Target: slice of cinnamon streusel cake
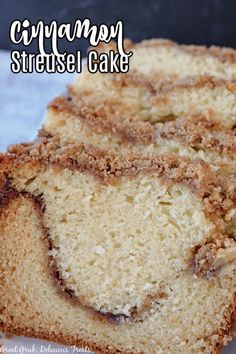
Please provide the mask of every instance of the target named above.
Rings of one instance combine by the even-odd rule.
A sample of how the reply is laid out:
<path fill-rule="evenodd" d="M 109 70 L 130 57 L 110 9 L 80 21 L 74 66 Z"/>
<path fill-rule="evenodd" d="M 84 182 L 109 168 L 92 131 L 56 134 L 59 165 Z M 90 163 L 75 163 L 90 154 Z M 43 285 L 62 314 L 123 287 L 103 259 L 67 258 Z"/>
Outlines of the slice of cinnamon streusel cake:
<path fill-rule="evenodd" d="M 209 47 L 194 45 L 180 45 L 173 41 L 165 39 L 157 39 L 145 40 L 138 43 L 133 43 L 131 40 L 127 39 L 124 46 L 127 53 L 131 51 L 134 52 L 130 59 L 130 69 L 135 69 L 141 73 L 158 77 L 161 75 L 166 75 L 175 78 L 182 78 L 191 75 L 199 75 L 208 74 L 225 79 L 234 80 L 236 79 L 236 50 L 231 48 L 213 46 Z M 112 42 L 108 44 L 102 44 L 97 47 L 97 52 L 106 52 L 110 50 L 117 50 L 116 43 Z"/>
<path fill-rule="evenodd" d="M 236 137 L 236 51 L 230 48 L 206 47 L 178 45 L 174 42 L 163 40 L 150 40 L 136 44 L 126 41 L 126 50 L 133 50 L 130 65 L 130 71 L 125 74 L 90 74 L 85 67 L 83 72 L 73 84 L 69 86 L 67 95 L 58 97 L 49 105 L 47 116 L 40 133 L 43 136 L 59 136 L 62 141 L 67 141 L 92 144 L 102 148 L 123 152 L 131 150 L 137 153 L 176 153 L 182 156 L 195 157 L 200 158 L 213 165 L 215 171 L 224 170 L 226 174 L 235 173 Z M 113 49 L 113 45 L 108 45 L 97 48 L 101 51 Z"/>
<path fill-rule="evenodd" d="M 6 155 L 1 155 L 0 172 L 1 179 L 0 260 L 1 281 L 0 286 L 0 328 L 4 331 L 62 342 L 68 345 L 87 346 L 98 353 L 171 353 L 175 354 L 216 353 L 233 337 L 235 321 L 236 263 L 235 223 L 236 207 L 236 185 L 230 180 L 226 181 L 219 173 L 217 177 L 211 167 L 201 160 L 195 160 L 175 155 L 142 156 L 129 153 L 124 156 L 85 145 L 61 143 L 55 138 L 42 138 L 32 144 L 24 144 L 11 147 Z"/>
<path fill-rule="evenodd" d="M 127 40 L 125 47 L 127 51 L 132 50 L 133 54 L 130 60 L 130 71 L 125 74 L 90 74 L 84 66 L 83 72 L 73 84 L 69 86 L 66 96 L 57 97 L 49 106 L 47 115 L 40 134 L 44 136 L 58 136 L 64 141 L 68 141 L 93 144 L 101 148 L 110 149 L 120 152 L 131 150 L 138 153 L 165 153 L 173 152 L 184 156 L 201 158 L 214 166 L 215 170 L 222 169 L 228 173 L 235 172 L 236 128 L 236 50 L 228 48 L 179 45 L 169 40 L 150 40 L 135 44 Z M 107 51 L 116 48 L 113 44 L 98 47 L 98 51 Z"/>
<path fill-rule="evenodd" d="M 236 121 L 236 84 L 232 82 L 206 75 L 186 78 L 172 83 L 168 81 L 161 82 L 139 73 L 131 71 L 126 74 L 91 74 L 85 71 L 75 83 L 69 87 L 68 96 L 62 96 L 55 99 L 49 106 L 47 116 L 40 135 L 53 136 L 59 136 L 62 141 L 89 143 L 105 149 L 111 149 L 121 153 L 131 150 L 137 153 L 177 153 L 182 156 L 198 157 L 213 165 L 216 170 L 221 169 L 235 172 L 236 162 L 236 135 L 235 131 Z"/>

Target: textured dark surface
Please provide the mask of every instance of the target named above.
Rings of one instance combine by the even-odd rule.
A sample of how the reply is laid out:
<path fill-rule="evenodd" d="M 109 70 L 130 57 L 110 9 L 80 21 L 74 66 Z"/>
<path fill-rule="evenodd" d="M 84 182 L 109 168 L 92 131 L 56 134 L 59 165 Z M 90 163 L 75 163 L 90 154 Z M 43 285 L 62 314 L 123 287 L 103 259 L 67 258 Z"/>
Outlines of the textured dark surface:
<path fill-rule="evenodd" d="M 9 24 L 15 19 L 30 19 L 32 23 L 36 23 L 39 19 L 43 19 L 48 23 L 53 19 L 57 19 L 59 23 L 66 22 L 72 22 L 76 19 L 83 19 L 89 17 L 93 23 L 99 24 L 101 22 L 109 24 L 113 23 L 119 19 L 124 20 L 125 32 L 125 36 L 132 38 L 135 42 L 145 38 L 160 37 L 166 37 L 182 43 L 211 44 L 222 45 L 236 47 L 236 0 L 0 0 L 0 48 L 10 49 L 13 47 L 9 40 Z M 62 41 L 60 47 L 62 51 L 67 50 L 71 51 L 83 49 L 84 54 L 88 43 L 84 40 L 77 40 L 72 44 Z M 36 42 L 29 48 L 32 52 L 36 50 Z"/>

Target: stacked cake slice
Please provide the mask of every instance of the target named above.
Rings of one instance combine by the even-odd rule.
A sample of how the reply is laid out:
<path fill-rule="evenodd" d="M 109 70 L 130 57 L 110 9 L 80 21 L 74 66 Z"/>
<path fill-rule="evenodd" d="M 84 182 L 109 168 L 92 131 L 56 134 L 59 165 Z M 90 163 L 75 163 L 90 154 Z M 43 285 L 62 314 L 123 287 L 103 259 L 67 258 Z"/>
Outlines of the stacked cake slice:
<path fill-rule="evenodd" d="M 127 74 L 91 74 L 85 71 L 74 84 L 69 87 L 68 96 L 62 96 L 57 98 L 49 105 L 47 118 L 40 133 L 45 136 L 58 136 L 64 141 L 69 141 L 93 144 L 105 149 L 112 149 L 118 152 L 130 150 L 137 153 L 165 153 L 172 152 L 191 157 L 200 158 L 214 165 L 216 169 L 226 169 L 229 164 L 235 169 L 236 139 L 236 84 L 231 82 L 205 75 L 204 76 L 190 77 L 170 83 L 169 81 L 156 81 L 139 73 L 131 71 Z"/>
<path fill-rule="evenodd" d="M 164 39 L 154 39 L 152 40 L 145 40 L 139 43 L 135 44 L 128 40 L 125 43 L 125 48 L 127 52 L 131 51 L 135 54 L 131 58 L 131 69 L 135 69 L 142 73 L 153 76 L 154 75 L 170 75 L 175 78 L 178 78 L 190 75 L 200 75 L 206 73 L 229 80 L 236 79 L 236 53 L 234 49 L 228 48 L 222 48 L 214 46 L 208 48 L 204 46 L 186 45 L 179 45 L 172 41 Z M 112 43 L 109 45 L 99 45 L 101 46 L 97 49 L 102 52 L 110 50 L 116 50 L 116 45 Z"/>
<path fill-rule="evenodd" d="M 160 354 L 168 353 L 173 354 L 218 353 L 234 335 L 236 303 L 236 185 L 235 181 L 236 115 L 236 52 L 230 49 L 179 46 L 169 41 L 156 40 L 134 45 L 127 41 L 127 47 L 134 51 L 130 72 L 126 74 L 91 74 L 86 71 L 69 87 L 67 96 L 58 97 L 51 103 L 39 137 L 35 142 L 10 147 L 7 154 L 0 156 L 0 200 L 1 204 L 0 225 L 1 242 L 0 257 L 0 326 L 2 330 L 89 348 L 99 353 Z"/>

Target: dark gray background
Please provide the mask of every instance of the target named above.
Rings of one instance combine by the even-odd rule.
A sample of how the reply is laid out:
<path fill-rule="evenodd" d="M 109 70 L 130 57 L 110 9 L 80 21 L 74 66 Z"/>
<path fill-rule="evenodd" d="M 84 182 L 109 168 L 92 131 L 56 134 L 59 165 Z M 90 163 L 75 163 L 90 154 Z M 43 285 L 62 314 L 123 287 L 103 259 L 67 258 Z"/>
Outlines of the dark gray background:
<path fill-rule="evenodd" d="M 125 36 L 137 41 L 147 38 L 158 37 L 165 37 L 184 43 L 204 44 L 208 45 L 212 44 L 230 46 L 236 48 L 236 0 L 120 0 L 0 0 L 0 48 L 11 49 L 14 47 L 9 40 L 9 26 L 12 21 L 16 19 L 30 19 L 32 23 L 36 23 L 39 19 L 43 19 L 48 23 L 55 18 L 59 23 L 66 22 L 72 22 L 76 19 L 82 19 L 89 17 L 93 23 L 98 24 L 102 22 L 109 24 L 113 23 L 120 19 L 124 20 L 125 32 Z M 71 52 L 82 48 L 84 54 L 88 44 L 85 40 L 77 40 L 72 45 L 62 40 L 60 48 L 63 52 L 67 50 Z M 28 51 L 34 52 L 38 49 L 35 42 Z"/>

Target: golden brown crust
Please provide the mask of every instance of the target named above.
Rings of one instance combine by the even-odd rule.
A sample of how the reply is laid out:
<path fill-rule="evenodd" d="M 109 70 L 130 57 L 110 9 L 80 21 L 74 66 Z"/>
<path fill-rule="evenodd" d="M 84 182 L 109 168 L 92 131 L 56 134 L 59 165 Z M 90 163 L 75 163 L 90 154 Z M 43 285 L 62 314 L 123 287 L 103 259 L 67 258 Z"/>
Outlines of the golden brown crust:
<path fill-rule="evenodd" d="M 92 352 L 103 354 L 145 354 L 141 352 L 125 351 L 125 352 L 110 346 L 106 346 L 100 347 L 95 343 L 89 342 L 75 338 L 72 336 L 65 336 L 60 333 L 56 333 L 37 330 L 33 328 L 28 328 L 27 326 L 23 327 L 25 328 L 12 326 L 0 322 L 0 330 L 4 332 L 8 332 L 14 334 L 12 335 L 31 337 L 43 340 L 53 341 L 68 346 L 75 346 L 78 348 L 88 348 Z"/>
<path fill-rule="evenodd" d="M 75 338 L 72 336 L 66 336 L 61 334 L 57 334 L 53 332 L 49 333 L 49 332 L 37 330 L 34 328 L 30 328 L 26 326 L 23 328 L 16 325 L 10 324 L 5 324 L 0 321 L 0 331 L 5 332 L 12 333 L 12 335 L 31 337 L 39 339 L 52 341 L 63 344 L 69 346 L 75 346 L 79 348 L 88 348 L 92 351 L 96 353 L 105 354 L 145 354 L 140 352 L 121 351 L 110 346 L 98 347 L 95 343 L 87 342 L 81 339 Z M 228 342 L 235 333 L 236 304 L 236 295 L 235 297 L 235 302 L 227 312 L 224 317 L 226 317 L 222 328 L 219 328 L 217 334 L 221 335 L 220 336 L 220 340 L 216 343 L 215 347 L 210 354 L 220 354 L 220 353 L 226 342 Z"/>

